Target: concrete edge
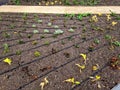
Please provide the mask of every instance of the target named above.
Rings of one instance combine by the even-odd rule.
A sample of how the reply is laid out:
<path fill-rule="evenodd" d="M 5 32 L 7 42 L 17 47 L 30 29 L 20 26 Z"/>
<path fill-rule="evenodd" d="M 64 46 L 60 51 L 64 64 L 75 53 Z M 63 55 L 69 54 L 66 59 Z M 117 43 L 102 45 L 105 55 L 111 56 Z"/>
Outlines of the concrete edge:
<path fill-rule="evenodd" d="M 109 14 L 111 9 L 112 12 L 115 12 L 116 14 L 120 14 L 120 6 L 24 6 L 8 5 L 2 5 L 4 6 L 0 6 L 0 12 L 15 13 L 26 13 L 24 12 L 29 13 L 48 13 L 57 14 L 55 13 L 60 14 L 64 14 L 69 13 L 67 14 L 75 13 L 73 14 L 86 13 L 96 14 L 100 13 L 105 14 Z"/>

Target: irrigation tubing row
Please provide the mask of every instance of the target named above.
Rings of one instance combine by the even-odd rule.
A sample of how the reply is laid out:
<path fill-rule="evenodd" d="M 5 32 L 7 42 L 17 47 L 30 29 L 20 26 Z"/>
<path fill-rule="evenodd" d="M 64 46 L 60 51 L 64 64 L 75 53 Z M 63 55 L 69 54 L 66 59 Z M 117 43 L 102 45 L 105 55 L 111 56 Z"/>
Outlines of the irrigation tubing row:
<path fill-rule="evenodd" d="M 21 29 L 27 28 L 27 29 L 25 29 L 25 31 L 29 30 L 29 27 L 24 27 L 24 28 L 22 27 L 22 28 L 19 28 L 17 29 L 17 28 L 15 28 L 15 30 L 12 29 L 9 29 L 9 30 L 2 30 L 0 32 L 0 34 L 4 32 L 13 32 L 14 31 L 14 32 L 20 32 L 21 31 L 22 32 L 22 30 Z M 52 27 L 45 27 L 45 28 L 41 28 L 41 27 L 39 28 L 39 27 L 36 27 L 39 28 L 39 30 L 49 29 L 52 30 L 52 29 L 70 29 L 70 28 L 52 28 Z M 33 29 L 37 29 L 32 27 Z M 79 29 L 83 27 L 79 27 Z M 78 24 L 77 24 L 78 25 Z M 17 26 L 16 27 L 17 27 Z M 31 28 L 31 27 L 30 27 Z M 72 27 L 71 28 L 72 28 Z M 77 27 L 76 27 L 77 28 Z M 24 31 L 24 30 L 23 30 Z M 44 33 L 43 33 L 44 34 Z M 46 33 L 45 34 L 46 34 Z"/>
<path fill-rule="evenodd" d="M 48 72 L 44 74 L 41 75 L 35 79 L 34 79 L 27 83 L 21 86 L 17 89 L 15 90 L 20 90 L 28 85 L 41 78 L 47 75 L 52 72 L 53 72 L 62 67 L 63 67 L 68 64 L 72 62 L 77 60 L 78 59 L 82 57 L 80 55 L 76 57 L 61 65 L 57 67 L 56 67 Z M 93 52 L 102 48 L 108 45 L 109 44 L 105 44 L 95 49 L 94 50 Z M 88 54 L 92 52 L 90 52 L 85 53 Z"/>
<path fill-rule="evenodd" d="M 0 72 L 0 75 L 3 75 L 3 74 L 10 72 L 25 65 L 23 66 L 36 62 L 36 61 L 39 61 L 50 56 L 53 55 L 52 53 L 48 54 L 42 57 L 38 58 L 26 63 L 19 65 L 13 68 L 10 69 L 8 70 L 5 70 L 6 71 Z M 66 47 L 60 50 L 58 50 L 56 53 L 60 52 L 61 51 L 71 48 L 72 46 L 74 46 L 74 44 L 70 46 Z M 91 38 L 86 41 L 92 40 L 92 39 L 95 38 L 94 36 L 93 38 Z M 75 44 L 79 44 L 83 42 L 79 42 Z M 100 37 L 101 35 L 99 35 L 95 37 Z M 54 54 L 55 54 L 55 53 Z"/>

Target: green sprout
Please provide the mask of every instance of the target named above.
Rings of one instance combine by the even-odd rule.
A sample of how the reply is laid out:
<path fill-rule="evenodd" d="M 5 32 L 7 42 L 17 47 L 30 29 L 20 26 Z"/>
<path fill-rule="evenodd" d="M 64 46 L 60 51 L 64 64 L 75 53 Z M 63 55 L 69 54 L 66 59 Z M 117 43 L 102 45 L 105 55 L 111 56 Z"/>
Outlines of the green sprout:
<path fill-rule="evenodd" d="M 39 31 L 37 30 L 33 30 L 34 35 L 35 34 L 39 33 Z"/>
<path fill-rule="evenodd" d="M 50 45 L 50 42 L 49 41 L 45 41 L 44 45 L 45 44 L 46 45 Z"/>
<path fill-rule="evenodd" d="M 35 39 L 32 43 L 32 45 L 36 45 L 38 43 Z"/>
<path fill-rule="evenodd" d="M 119 46 L 120 48 L 120 42 L 118 41 L 116 41 L 111 44 L 114 44 L 115 46 Z"/>
<path fill-rule="evenodd" d="M 105 35 L 105 39 L 109 40 L 112 39 L 112 36 L 108 35 Z"/>
<path fill-rule="evenodd" d="M 101 43 L 100 42 L 99 39 L 94 39 L 94 43 L 97 44 Z"/>
<path fill-rule="evenodd" d="M 50 31 L 48 29 L 44 29 L 44 33 L 49 33 Z"/>
<path fill-rule="evenodd" d="M 31 26 L 34 28 L 37 26 L 34 24 Z"/>
<path fill-rule="evenodd" d="M 22 51 L 18 50 L 16 51 L 16 55 L 21 55 Z"/>
<path fill-rule="evenodd" d="M 4 49 L 3 53 L 5 54 L 9 52 L 9 46 L 6 42 L 5 44 L 3 44 Z"/>
<path fill-rule="evenodd" d="M 3 32 L 3 37 L 8 38 L 10 38 L 10 34 L 6 32 Z"/>
<path fill-rule="evenodd" d="M 39 51 L 35 51 L 34 54 L 35 57 L 39 57 L 41 55 Z"/>
<path fill-rule="evenodd" d="M 90 16 L 92 14 L 88 13 L 84 13 L 82 14 L 78 14 L 77 19 L 81 21 L 83 18 L 84 17 Z"/>
<path fill-rule="evenodd" d="M 27 15 L 29 14 L 25 13 L 24 13 L 22 17 L 22 19 L 26 20 L 27 19 Z"/>
<path fill-rule="evenodd" d="M 22 40 L 17 40 L 18 44 L 23 44 L 26 43 Z"/>

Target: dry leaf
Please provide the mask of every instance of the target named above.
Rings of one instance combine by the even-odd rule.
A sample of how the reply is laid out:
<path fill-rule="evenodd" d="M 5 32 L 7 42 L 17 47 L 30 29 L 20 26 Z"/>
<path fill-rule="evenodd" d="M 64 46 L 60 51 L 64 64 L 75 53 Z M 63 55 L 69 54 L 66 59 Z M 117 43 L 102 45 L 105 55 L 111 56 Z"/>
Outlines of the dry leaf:
<path fill-rule="evenodd" d="M 42 90 L 44 90 L 42 89 L 46 86 L 44 85 L 47 85 L 49 82 L 46 77 L 45 77 L 43 82 L 40 83 L 41 89 Z"/>
<path fill-rule="evenodd" d="M 118 23 L 114 21 L 113 21 L 112 24 L 112 26 L 114 26 Z"/>
<path fill-rule="evenodd" d="M 70 79 L 65 80 L 65 82 L 69 82 L 74 83 L 75 78 L 74 80 L 74 78 L 70 78 Z"/>
<path fill-rule="evenodd" d="M 11 59 L 7 58 L 2 61 L 8 64 L 11 65 L 12 61 Z"/>
<path fill-rule="evenodd" d="M 107 16 L 107 21 L 110 21 L 111 19 L 110 14 L 105 15 Z"/>
<path fill-rule="evenodd" d="M 43 82 L 40 83 L 41 89 L 42 90 L 43 90 L 43 89 L 45 85 L 45 83 Z"/>
<path fill-rule="evenodd" d="M 76 65 L 81 69 L 85 69 L 85 65 L 75 64 Z"/>
<path fill-rule="evenodd" d="M 79 54 L 82 56 L 85 61 L 83 62 L 86 63 L 87 58 L 86 54 L 81 54 L 83 53 Z"/>
<path fill-rule="evenodd" d="M 93 16 L 92 17 L 92 21 L 97 22 L 98 22 L 98 19 L 96 15 L 95 15 Z"/>
<path fill-rule="evenodd" d="M 102 13 L 98 13 L 98 16 L 102 16 Z"/>
<path fill-rule="evenodd" d="M 92 70 L 96 71 L 94 70 L 98 70 L 99 66 L 98 64 L 97 64 L 93 66 L 92 69 Z"/>
<path fill-rule="evenodd" d="M 90 81 L 94 82 L 100 80 L 101 76 L 97 75 L 94 77 L 90 76 L 89 78 L 93 79 Z"/>
<path fill-rule="evenodd" d="M 101 88 L 100 82 L 98 82 L 97 85 L 98 88 Z"/>

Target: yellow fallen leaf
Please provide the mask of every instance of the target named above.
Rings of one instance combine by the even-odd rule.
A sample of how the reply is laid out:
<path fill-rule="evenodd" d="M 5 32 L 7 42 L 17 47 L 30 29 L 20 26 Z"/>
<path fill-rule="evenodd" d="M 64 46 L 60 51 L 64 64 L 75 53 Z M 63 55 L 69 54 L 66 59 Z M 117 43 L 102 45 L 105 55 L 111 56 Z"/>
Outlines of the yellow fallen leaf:
<path fill-rule="evenodd" d="M 107 21 L 110 21 L 111 19 L 110 14 L 105 15 L 107 16 Z"/>
<path fill-rule="evenodd" d="M 86 54 L 81 54 L 83 53 L 79 54 L 82 56 L 84 60 L 87 60 L 87 58 Z"/>
<path fill-rule="evenodd" d="M 97 22 L 98 22 L 98 19 L 96 15 L 95 15 L 93 16 L 92 17 L 92 21 Z"/>
<path fill-rule="evenodd" d="M 85 69 L 85 65 L 75 64 L 76 65 L 81 69 Z"/>
<path fill-rule="evenodd" d="M 44 86 L 48 84 L 49 82 L 46 77 L 45 77 L 43 82 L 40 83 L 41 89 L 42 90 L 43 90 Z"/>
<path fill-rule="evenodd" d="M 97 84 L 98 89 L 99 88 L 101 88 L 101 85 L 99 81 Z"/>
<path fill-rule="evenodd" d="M 7 58 L 2 61 L 8 64 L 11 65 L 12 61 L 11 59 Z"/>
<path fill-rule="evenodd" d="M 45 85 L 45 83 L 43 82 L 40 83 L 41 89 L 42 90 L 43 90 L 43 89 Z"/>
<path fill-rule="evenodd" d="M 44 80 L 45 84 L 48 84 L 49 82 L 45 76 Z"/>
<path fill-rule="evenodd" d="M 19 32 L 14 32 L 14 34 L 17 34 Z"/>
<path fill-rule="evenodd" d="M 92 69 L 92 70 L 96 71 L 94 70 L 98 70 L 99 66 L 98 64 L 97 64 L 93 66 Z"/>
<path fill-rule="evenodd" d="M 98 13 L 98 16 L 102 16 L 102 13 Z"/>
<path fill-rule="evenodd" d="M 114 21 L 113 21 L 112 24 L 112 26 L 114 26 L 118 23 Z"/>
<path fill-rule="evenodd" d="M 69 82 L 74 83 L 75 81 L 75 79 L 74 78 L 70 78 L 70 79 L 65 80 L 65 82 Z"/>
<path fill-rule="evenodd" d="M 80 55 L 83 57 L 84 61 L 85 65 L 86 63 L 87 58 L 86 54 L 81 53 Z"/>
<path fill-rule="evenodd" d="M 95 76 L 96 80 L 100 80 L 101 76 L 97 75 Z"/>
<path fill-rule="evenodd" d="M 79 85 L 81 83 L 78 81 L 73 82 L 77 85 Z"/>
<path fill-rule="evenodd" d="M 93 79 L 90 81 L 94 82 L 100 80 L 101 76 L 97 75 L 94 77 L 90 76 L 89 78 Z"/>

